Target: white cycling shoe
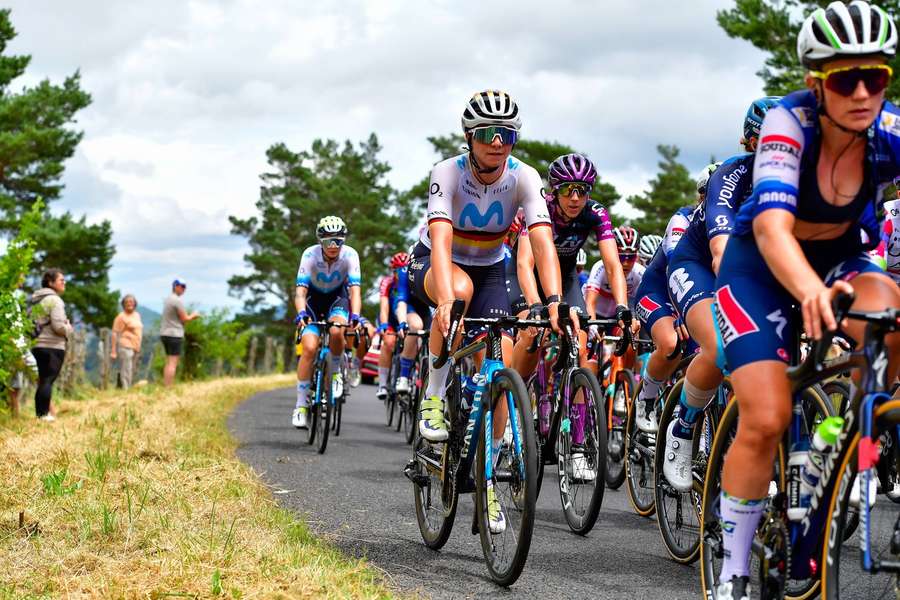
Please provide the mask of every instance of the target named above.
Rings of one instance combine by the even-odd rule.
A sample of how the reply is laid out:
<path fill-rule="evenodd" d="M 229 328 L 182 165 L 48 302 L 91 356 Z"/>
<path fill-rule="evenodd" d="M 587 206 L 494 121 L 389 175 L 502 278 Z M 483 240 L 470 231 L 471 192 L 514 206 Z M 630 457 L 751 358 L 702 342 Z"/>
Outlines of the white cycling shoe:
<path fill-rule="evenodd" d="M 436 396 L 430 396 L 421 402 L 420 412 L 418 426 L 420 435 L 427 440 L 431 442 L 442 442 L 447 440 L 449 436 L 443 413 L 444 407 L 442 399 Z"/>
<path fill-rule="evenodd" d="M 308 428 L 308 407 L 299 407 L 295 408 L 292 414 L 292 425 L 296 428 L 300 429 L 304 429 Z"/>
<path fill-rule="evenodd" d="M 647 405 L 656 402 L 652 399 L 639 399 L 634 408 L 636 412 L 635 417 L 635 424 L 640 431 L 647 433 L 656 433 L 658 429 L 655 412 L 651 406 L 648 414 Z"/>
<path fill-rule="evenodd" d="M 717 600 L 749 600 L 750 596 L 750 592 L 749 577 L 740 577 L 734 576 L 729 582 L 720 583 L 717 587 L 716 596 Z"/>
<path fill-rule="evenodd" d="M 397 393 L 405 394 L 409 393 L 411 388 L 410 381 L 408 377 L 398 377 L 395 388 Z"/>
<path fill-rule="evenodd" d="M 665 453 L 663 464 L 664 475 L 671 486 L 680 492 L 687 492 L 691 490 L 693 482 L 692 469 L 692 442 L 675 436 L 673 430 L 678 420 L 673 420 L 667 428 Z"/>
<path fill-rule="evenodd" d="M 384 386 L 379 386 L 379 387 L 376 393 L 376 398 L 380 401 L 384 401 L 388 396 L 388 391 L 386 387 Z"/>
<path fill-rule="evenodd" d="M 584 448 L 580 446 L 573 446 L 572 449 L 569 473 L 570 477 L 577 482 L 593 482 L 596 478 L 596 471 L 589 463 L 585 455 Z"/>

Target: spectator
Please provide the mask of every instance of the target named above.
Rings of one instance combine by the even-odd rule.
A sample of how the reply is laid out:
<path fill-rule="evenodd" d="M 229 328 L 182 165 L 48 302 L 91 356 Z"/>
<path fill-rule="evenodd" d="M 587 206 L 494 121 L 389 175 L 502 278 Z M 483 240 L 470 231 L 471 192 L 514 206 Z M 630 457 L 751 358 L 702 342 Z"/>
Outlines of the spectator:
<path fill-rule="evenodd" d="M 18 417 L 20 406 L 20 393 L 24 386 L 27 371 L 37 374 L 37 364 L 34 357 L 29 350 L 29 345 L 24 336 L 20 336 L 16 341 L 17 348 L 22 352 L 22 362 L 15 366 L 9 386 L 9 406 L 11 413 L 14 417 Z M 14 294 L 18 301 L 24 302 L 25 295 L 21 288 L 25 281 L 24 274 L 18 282 Z M 20 305 L 16 304 L 16 313 L 13 318 L 17 321 L 23 330 L 25 326 L 25 317 L 22 313 Z"/>
<path fill-rule="evenodd" d="M 172 285 L 172 293 L 165 301 L 160 326 L 160 335 L 166 354 L 166 361 L 164 369 L 164 385 L 169 387 L 173 384 L 184 340 L 184 324 L 201 316 L 196 312 L 187 315 L 181 297 L 186 289 L 186 284 L 182 278 L 176 278 Z"/>
<path fill-rule="evenodd" d="M 65 292 L 65 278 L 62 271 L 54 268 L 46 271 L 43 276 L 41 289 L 34 292 L 31 299 L 31 313 L 34 320 L 37 336 L 32 352 L 37 362 L 39 376 L 35 399 L 36 417 L 49 422 L 55 421 L 55 410 L 52 406 L 52 387 L 61 370 L 65 356 L 67 339 L 73 333 L 73 328 L 66 316 L 64 303 L 60 296 Z"/>
<path fill-rule="evenodd" d="M 141 317 L 137 310 L 137 302 L 134 295 L 128 294 L 122 300 L 123 311 L 118 314 L 113 322 L 110 346 L 110 359 L 119 361 L 119 377 L 122 388 L 128 390 L 131 386 L 141 348 L 143 326 Z"/>

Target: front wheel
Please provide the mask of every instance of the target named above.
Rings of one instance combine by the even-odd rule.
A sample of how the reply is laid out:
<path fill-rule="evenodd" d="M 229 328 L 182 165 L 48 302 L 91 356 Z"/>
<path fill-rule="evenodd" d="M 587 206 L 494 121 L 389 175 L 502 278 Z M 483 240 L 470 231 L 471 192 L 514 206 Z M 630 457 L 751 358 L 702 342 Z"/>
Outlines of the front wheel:
<path fill-rule="evenodd" d="M 414 385 L 410 395 L 409 404 L 405 418 L 405 424 L 404 433 L 407 444 L 412 444 L 418 427 L 418 410 L 422 399 L 428 385 L 428 372 L 427 363 L 423 360 L 416 366 L 411 374 L 411 380 Z"/>
<path fill-rule="evenodd" d="M 645 409 L 643 403 L 639 401 L 643 380 L 636 385 L 634 398 L 629 408 L 625 428 L 625 458 L 626 488 L 631 505 L 637 514 L 644 517 L 652 516 L 656 510 L 653 473 L 654 465 L 654 454 L 656 434 L 642 431 L 636 426 L 636 411 Z M 653 411 L 658 418 L 658 401 L 654 401 Z"/>
<path fill-rule="evenodd" d="M 606 444 L 606 416 L 602 400 L 602 392 L 594 374 L 583 368 L 573 370 L 570 381 L 570 396 L 561 408 L 563 415 L 558 429 L 557 446 L 559 489 L 564 515 L 571 530 L 580 535 L 586 535 L 596 523 L 602 503 L 605 488 Z"/>
<path fill-rule="evenodd" d="M 534 524 L 536 496 L 536 465 L 537 455 L 528 392 L 520 375 L 512 369 L 504 368 L 494 373 L 490 386 L 492 406 L 504 401 L 509 406 L 512 437 L 503 443 L 491 477 L 487 478 L 485 441 L 493 436 L 486 426 L 479 436 L 476 460 L 476 515 L 484 557 L 492 579 L 501 586 L 509 586 L 517 580 L 527 561 Z M 495 515 L 502 514 L 504 526 L 499 528 L 495 517 L 492 531 L 490 514 Z"/>
<path fill-rule="evenodd" d="M 608 429 L 606 483 L 611 490 L 619 489 L 625 480 L 625 420 L 634 385 L 634 377 L 630 370 L 623 370 L 618 373 L 611 394 L 607 394 L 607 399 L 611 406 L 607 406 L 608 415 L 610 418 L 607 424 Z"/>

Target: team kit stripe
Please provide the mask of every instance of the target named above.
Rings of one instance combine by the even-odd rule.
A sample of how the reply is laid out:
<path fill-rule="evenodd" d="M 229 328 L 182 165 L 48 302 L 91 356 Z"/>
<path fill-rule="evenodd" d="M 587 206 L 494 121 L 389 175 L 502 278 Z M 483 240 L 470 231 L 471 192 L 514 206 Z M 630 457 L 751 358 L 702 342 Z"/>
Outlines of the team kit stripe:
<path fill-rule="evenodd" d="M 642 308 L 646 310 L 650 313 L 662 307 L 661 305 L 652 300 L 649 296 L 645 296 L 640 299 L 639 304 Z"/>
<path fill-rule="evenodd" d="M 761 143 L 762 144 L 780 142 L 787 144 L 799 150 L 801 146 L 799 142 L 790 137 L 782 135 L 772 134 L 773 135 L 768 135 L 762 138 Z"/>
<path fill-rule="evenodd" d="M 719 289 L 716 293 L 718 308 L 729 324 L 734 331 L 736 337 L 749 333 L 758 332 L 759 328 L 746 311 L 740 305 L 735 298 L 729 284 L 724 287 Z"/>

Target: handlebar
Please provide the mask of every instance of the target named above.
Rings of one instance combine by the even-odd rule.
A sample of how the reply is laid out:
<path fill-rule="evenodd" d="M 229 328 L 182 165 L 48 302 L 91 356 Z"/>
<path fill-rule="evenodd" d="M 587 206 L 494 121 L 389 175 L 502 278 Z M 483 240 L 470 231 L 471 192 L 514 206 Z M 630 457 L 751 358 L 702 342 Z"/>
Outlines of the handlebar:
<path fill-rule="evenodd" d="M 787 372 L 789 379 L 796 382 L 804 380 L 808 377 L 822 370 L 824 360 L 834 337 L 838 333 L 837 329 L 833 331 L 825 330 L 822 338 L 818 341 L 813 342 L 812 350 L 807 355 L 806 359 L 796 366 L 788 368 Z M 855 295 L 840 293 L 832 300 L 832 311 L 838 324 L 849 316 L 850 308 L 855 300 Z M 866 313 L 860 313 L 864 318 Z"/>

